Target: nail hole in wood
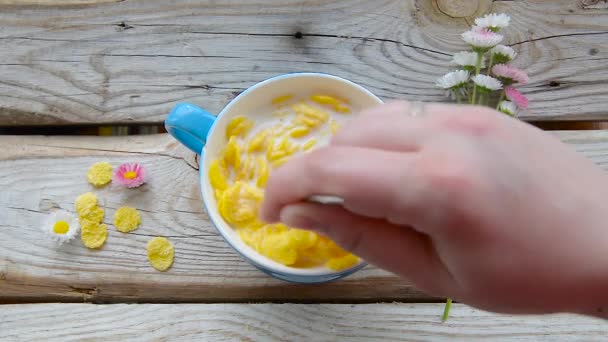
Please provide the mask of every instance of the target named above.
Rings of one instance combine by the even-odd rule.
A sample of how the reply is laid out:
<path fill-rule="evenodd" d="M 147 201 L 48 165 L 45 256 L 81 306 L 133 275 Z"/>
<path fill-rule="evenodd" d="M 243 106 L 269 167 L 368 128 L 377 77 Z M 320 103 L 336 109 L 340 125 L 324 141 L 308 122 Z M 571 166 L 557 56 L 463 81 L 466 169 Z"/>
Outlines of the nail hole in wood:
<path fill-rule="evenodd" d="M 556 81 L 551 81 L 549 84 L 550 87 L 558 87 L 562 84 L 560 82 Z"/>
<path fill-rule="evenodd" d="M 303 33 L 299 31 L 295 33 L 294 36 L 297 39 L 302 39 L 303 37 Z"/>

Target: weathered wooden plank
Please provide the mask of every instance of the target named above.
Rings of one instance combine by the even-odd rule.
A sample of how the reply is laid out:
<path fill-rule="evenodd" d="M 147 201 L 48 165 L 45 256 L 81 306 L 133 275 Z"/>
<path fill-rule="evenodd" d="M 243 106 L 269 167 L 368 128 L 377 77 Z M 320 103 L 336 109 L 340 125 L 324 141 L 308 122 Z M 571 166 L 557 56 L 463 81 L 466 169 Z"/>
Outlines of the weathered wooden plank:
<path fill-rule="evenodd" d="M 296 286 L 270 278 L 242 260 L 218 235 L 205 213 L 200 195 L 193 153 L 187 151 L 166 135 L 106 138 L 68 137 L 20 137 L 0 136 L 0 271 L 0 301 L 147 301 L 160 302 L 183 301 L 245 301 L 266 300 L 283 301 L 344 300 L 367 301 L 383 298 L 390 300 L 426 300 L 430 299 L 405 282 L 386 272 L 370 267 L 341 282 L 316 286 Z M 87 250 L 78 239 L 58 249 L 42 238 L 40 227 L 47 213 L 55 207 L 73 211 L 73 202 L 78 195 L 88 191 L 95 191 L 106 210 L 105 222 L 111 225 L 115 209 L 124 205 L 133 206 L 141 212 L 143 224 L 139 229 L 129 234 L 123 234 L 110 227 L 108 241 L 101 251 Z M 151 181 L 143 187 L 131 191 L 110 186 L 100 190 L 93 189 L 85 180 L 86 171 L 93 162 L 106 160 L 115 165 L 129 161 L 143 162 L 151 172 Z M 175 246 L 176 259 L 171 271 L 158 273 L 148 265 L 145 251 L 147 240 L 156 235 L 168 236 Z"/>
<path fill-rule="evenodd" d="M 301 286 L 283 283 L 261 273 L 240 259 L 214 231 L 202 206 L 193 156 L 166 135 L 104 138 L 86 137 L 22 137 L 0 136 L 0 301 L 91 301 L 96 302 L 141 301 L 163 302 L 182 301 L 214 302 L 221 301 L 376 301 L 380 300 L 415 301 L 433 300 L 404 281 L 386 272 L 370 267 L 337 283 L 314 286 Z M 111 227 L 107 244 L 99 251 L 88 250 L 77 240 L 59 249 L 41 237 L 39 227 L 49 211 L 54 208 L 72 210 L 74 199 L 80 194 L 93 189 L 85 182 L 86 169 L 95 161 L 107 160 L 116 165 L 123 162 L 136 161 L 144 163 L 151 171 L 152 179 L 146 186 L 132 190 L 121 190 L 111 186 L 96 191 L 106 210 L 106 222 L 111 223 L 114 211 L 118 206 L 129 205 L 138 208 L 142 215 L 142 227 L 130 234 L 121 234 Z M 603 167 L 608 169 L 608 131 L 558 132 L 562 139 Z M 169 236 L 176 248 L 176 263 L 168 273 L 155 272 L 146 261 L 145 245 L 150 238 L 157 235 Z"/>
<path fill-rule="evenodd" d="M 20 341 L 43 340 L 47 341 L 84 340 L 184 340 L 211 341 L 226 340 L 249 341 L 253 340 L 274 341 L 330 341 L 345 340 L 349 341 L 392 340 L 425 341 L 536 341 L 540 340 L 563 341 L 577 340 L 594 341 L 604 340 L 608 332 L 608 325 L 603 320 L 573 315 L 523 316 L 499 315 L 477 310 L 459 304 L 454 306 L 450 320 L 444 323 L 440 321 L 442 304 L 396 304 L 323 304 L 319 305 L 293 304 L 139 304 L 132 305 L 50 304 L 9 305 L 0 306 L 0 339 Z"/>
<path fill-rule="evenodd" d="M 513 24 L 509 31 L 509 41 L 520 54 L 517 63 L 531 74 L 532 83 L 523 89 L 531 98 L 532 106 L 523 119 L 605 119 L 608 75 L 608 13 L 604 7 L 581 1 L 415 1 L 393 0 L 371 1 L 304 1 L 266 0 L 249 3 L 227 0 L 209 2 L 189 1 L 135 0 L 89 6 L 62 7 L 0 6 L 0 125 L 77 123 L 160 122 L 177 101 L 193 101 L 216 113 L 240 91 L 265 78 L 286 72 L 309 71 L 327 72 L 348 78 L 365 86 L 385 99 L 402 98 L 442 102 L 442 92 L 433 87 L 434 80 L 448 70 L 449 55 L 463 48 L 459 36 L 473 16 L 489 11 L 504 12 L 513 15 Z"/>

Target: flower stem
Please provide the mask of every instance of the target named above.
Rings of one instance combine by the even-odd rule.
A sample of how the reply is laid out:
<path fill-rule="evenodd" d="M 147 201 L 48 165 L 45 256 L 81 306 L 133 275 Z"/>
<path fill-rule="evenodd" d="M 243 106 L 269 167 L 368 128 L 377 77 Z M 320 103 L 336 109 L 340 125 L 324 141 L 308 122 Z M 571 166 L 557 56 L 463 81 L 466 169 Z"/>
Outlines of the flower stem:
<path fill-rule="evenodd" d="M 483 56 L 483 53 L 479 52 L 477 52 L 476 72 L 476 75 L 480 73 L 481 69 L 481 65 Z"/>
<path fill-rule="evenodd" d="M 496 109 L 498 110 L 500 105 L 500 101 L 501 103 L 505 98 L 506 91 L 505 93 L 504 89 L 501 93 L 501 95 L 498 101 Z"/>
<path fill-rule="evenodd" d="M 462 103 L 461 98 L 461 96 L 458 90 L 455 91 L 455 92 L 457 103 L 460 104 Z"/>
<path fill-rule="evenodd" d="M 490 52 L 490 58 L 487 70 L 487 75 L 490 75 L 493 64 L 494 58 L 494 54 Z"/>
<path fill-rule="evenodd" d="M 451 306 L 452 302 L 452 299 L 448 297 L 445 305 L 443 314 L 442 319 L 442 321 L 446 321 L 448 319 Z"/>
<path fill-rule="evenodd" d="M 479 52 L 477 52 L 476 71 L 475 75 L 477 75 L 480 73 L 481 69 L 481 64 L 483 56 L 483 53 Z M 474 84 L 473 93 L 471 100 L 471 104 L 475 104 L 477 87 L 476 84 Z"/>

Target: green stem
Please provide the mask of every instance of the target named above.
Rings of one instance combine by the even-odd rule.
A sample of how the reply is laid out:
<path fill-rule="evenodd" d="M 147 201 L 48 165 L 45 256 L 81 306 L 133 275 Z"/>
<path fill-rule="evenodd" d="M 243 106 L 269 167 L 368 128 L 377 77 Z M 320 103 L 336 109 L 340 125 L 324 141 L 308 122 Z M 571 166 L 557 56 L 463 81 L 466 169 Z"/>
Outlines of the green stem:
<path fill-rule="evenodd" d="M 477 52 L 476 71 L 475 75 L 477 75 L 480 73 L 481 69 L 481 64 L 483 56 L 483 53 L 479 52 Z M 471 104 L 475 104 L 477 87 L 474 83 L 473 94 L 471 100 Z"/>
<path fill-rule="evenodd" d="M 494 54 L 492 53 L 490 53 L 490 58 L 487 70 L 487 75 L 490 75 L 492 66 L 493 66 Z"/>
<path fill-rule="evenodd" d="M 450 308 L 451 308 L 452 300 L 451 298 L 448 298 L 446 302 L 442 318 L 442 321 L 447 321 L 447 320 L 449 316 Z"/>
<path fill-rule="evenodd" d="M 501 93 L 501 95 L 498 101 L 496 109 L 498 110 L 499 108 L 500 102 L 501 102 L 505 99 L 506 93 L 504 90 Z"/>
<path fill-rule="evenodd" d="M 461 96 L 458 89 L 456 89 L 455 92 L 457 103 L 460 104 L 462 103 L 461 98 Z"/>
<path fill-rule="evenodd" d="M 473 86 L 473 93 L 471 98 L 471 102 L 469 103 L 474 104 L 475 104 L 476 95 L 477 87 L 475 83 Z"/>

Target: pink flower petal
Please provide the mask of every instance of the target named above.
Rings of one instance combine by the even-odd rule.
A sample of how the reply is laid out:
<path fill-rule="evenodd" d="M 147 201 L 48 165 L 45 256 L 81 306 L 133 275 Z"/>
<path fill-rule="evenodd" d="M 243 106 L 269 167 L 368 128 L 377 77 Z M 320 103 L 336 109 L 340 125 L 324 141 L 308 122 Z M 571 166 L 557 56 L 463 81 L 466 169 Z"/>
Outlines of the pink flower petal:
<path fill-rule="evenodd" d="M 529 102 L 528 98 L 516 89 L 512 87 L 507 87 L 505 90 L 506 97 L 517 105 L 517 107 L 523 110 L 527 109 L 529 104 Z"/>
<path fill-rule="evenodd" d="M 137 163 L 124 163 L 117 168 L 114 174 L 113 181 L 114 182 L 122 186 L 129 188 L 139 187 L 146 182 L 147 174 L 146 170 L 141 164 Z"/>

